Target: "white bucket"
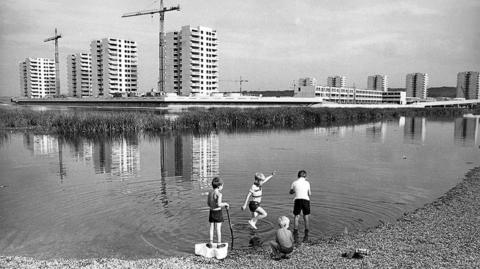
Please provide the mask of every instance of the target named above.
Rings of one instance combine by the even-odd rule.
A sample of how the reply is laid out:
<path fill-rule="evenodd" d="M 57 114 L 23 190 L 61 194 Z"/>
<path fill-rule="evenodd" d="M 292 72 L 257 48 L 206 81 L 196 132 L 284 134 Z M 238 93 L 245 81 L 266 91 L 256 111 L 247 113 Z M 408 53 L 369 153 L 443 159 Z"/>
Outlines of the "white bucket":
<path fill-rule="evenodd" d="M 217 259 L 223 259 L 227 256 L 228 252 L 228 243 L 222 243 L 226 245 L 225 246 L 221 248 L 217 248 L 218 243 L 214 243 L 212 244 L 212 248 L 208 248 L 205 243 L 201 243 L 199 244 L 195 244 L 195 254 L 198 255 L 208 258 L 212 258 L 214 257 Z"/>

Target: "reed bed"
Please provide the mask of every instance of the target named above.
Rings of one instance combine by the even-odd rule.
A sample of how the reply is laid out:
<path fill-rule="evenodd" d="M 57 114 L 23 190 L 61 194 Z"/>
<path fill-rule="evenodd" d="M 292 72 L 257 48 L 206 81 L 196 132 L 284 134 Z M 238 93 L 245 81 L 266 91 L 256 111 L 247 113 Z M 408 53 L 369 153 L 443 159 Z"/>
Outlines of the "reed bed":
<path fill-rule="evenodd" d="M 480 108 L 471 109 L 447 108 L 438 108 L 418 109 L 412 108 L 390 109 L 344 108 L 278 107 L 280 108 L 255 108 L 251 109 L 231 108 L 220 108 L 191 110 L 181 113 L 175 120 L 153 112 L 139 111 L 132 112 L 108 111 L 104 112 L 96 111 L 46 111 L 42 112 L 23 109 L 0 109 L 0 130 L 25 129 L 45 133 L 53 133 L 63 135 L 79 135 L 92 136 L 128 134 L 142 132 L 153 134 L 181 131 L 196 132 L 209 132 L 219 130 L 231 131 L 236 130 L 288 128 L 289 129 L 297 129 L 330 125 L 361 123 L 385 119 L 392 119 L 401 116 L 416 116 L 442 118 L 451 118 L 467 113 L 480 113 Z"/>

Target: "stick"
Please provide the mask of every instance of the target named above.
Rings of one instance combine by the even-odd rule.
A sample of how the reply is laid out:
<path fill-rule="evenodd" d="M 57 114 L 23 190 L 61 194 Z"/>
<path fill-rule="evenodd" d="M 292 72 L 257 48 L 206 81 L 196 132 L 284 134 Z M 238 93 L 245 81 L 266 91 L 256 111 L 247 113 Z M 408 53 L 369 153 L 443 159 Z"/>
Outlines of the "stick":
<path fill-rule="evenodd" d="M 229 224 L 229 226 L 231 234 L 232 243 L 231 244 L 231 249 L 233 249 L 234 238 L 233 231 L 230 219 L 230 216 L 228 208 L 226 208 L 227 216 Z"/>

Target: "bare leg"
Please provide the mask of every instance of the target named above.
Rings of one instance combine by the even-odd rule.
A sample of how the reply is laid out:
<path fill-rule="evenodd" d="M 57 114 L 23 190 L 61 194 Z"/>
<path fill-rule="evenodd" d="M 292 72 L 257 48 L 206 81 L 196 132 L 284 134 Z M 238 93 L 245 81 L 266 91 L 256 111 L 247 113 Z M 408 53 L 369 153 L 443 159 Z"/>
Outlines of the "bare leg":
<path fill-rule="evenodd" d="M 267 216 L 267 212 L 261 207 L 258 207 L 255 212 L 257 215 L 257 216 L 253 218 L 255 224 L 259 219 L 265 218 Z"/>
<path fill-rule="evenodd" d="M 218 243 L 221 243 L 221 227 L 222 223 L 216 223 L 217 237 Z"/>
<path fill-rule="evenodd" d="M 207 246 L 210 247 L 211 247 L 213 242 L 214 232 L 214 228 L 215 224 L 214 223 L 210 223 L 209 238 L 209 242 L 210 246 L 208 246 L 208 243 Z"/>
<path fill-rule="evenodd" d="M 305 229 L 308 230 L 309 230 L 309 215 L 305 215 L 303 216 L 305 223 Z"/>
<path fill-rule="evenodd" d="M 273 254 L 275 258 L 279 258 L 280 256 L 280 252 L 278 243 L 274 241 L 270 241 L 269 243 L 271 247 L 272 251 Z"/>
<path fill-rule="evenodd" d="M 299 217 L 300 217 L 299 215 L 295 215 L 294 218 L 294 230 L 298 230 L 299 222 Z"/>

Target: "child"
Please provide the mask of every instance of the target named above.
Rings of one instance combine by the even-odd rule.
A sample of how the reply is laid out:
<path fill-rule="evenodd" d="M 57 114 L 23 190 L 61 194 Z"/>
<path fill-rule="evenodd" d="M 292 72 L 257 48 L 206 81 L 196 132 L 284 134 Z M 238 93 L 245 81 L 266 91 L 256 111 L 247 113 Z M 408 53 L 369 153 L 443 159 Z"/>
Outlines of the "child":
<path fill-rule="evenodd" d="M 249 206 L 252 215 L 252 219 L 248 221 L 248 222 L 253 229 L 257 229 L 256 224 L 258 220 L 266 217 L 267 215 L 266 211 L 260 206 L 262 194 L 262 185 L 264 184 L 274 176 L 275 172 L 271 172 L 273 173 L 267 178 L 261 173 L 256 173 L 254 179 L 254 183 L 251 187 L 247 195 L 243 207 L 242 205 L 242 210 L 245 210 L 250 197 L 252 197 L 252 201 L 250 201 Z"/>
<path fill-rule="evenodd" d="M 306 242 L 308 241 L 309 225 L 310 203 L 310 198 L 311 194 L 310 183 L 306 179 L 307 174 L 305 170 L 300 170 L 298 173 L 298 178 L 291 184 L 290 194 L 295 194 L 293 214 L 294 214 L 294 230 L 293 232 L 295 243 L 298 243 L 298 234 L 299 218 L 300 212 L 303 212 L 303 216 L 305 223 L 305 232 L 303 241 Z"/>
<path fill-rule="evenodd" d="M 289 220 L 286 216 L 282 216 L 278 218 L 278 223 L 280 227 L 276 233 L 276 237 L 275 241 L 270 241 L 270 245 L 272 249 L 272 253 L 273 259 L 278 260 L 281 258 L 289 259 L 288 258 L 287 254 L 290 254 L 293 250 L 293 245 L 294 241 L 292 233 L 288 228 L 289 226 Z"/>
<path fill-rule="evenodd" d="M 216 177 L 212 181 L 213 190 L 209 192 L 208 197 L 207 203 L 210 208 L 209 218 L 210 226 L 210 239 L 207 245 L 208 248 L 212 248 L 213 246 L 214 229 L 216 228 L 217 236 L 218 243 L 217 248 L 225 247 L 225 244 L 221 244 L 221 225 L 224 220 L 223 219 L 222 207 L 225 206 L 228 210 L 229 204 L 222 201 L 222 195 L 221 191 L 223 188 L 223 182 L 220 178 Z"/>

